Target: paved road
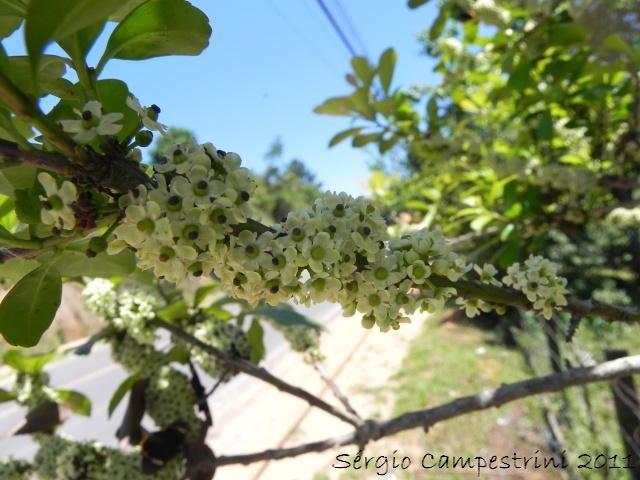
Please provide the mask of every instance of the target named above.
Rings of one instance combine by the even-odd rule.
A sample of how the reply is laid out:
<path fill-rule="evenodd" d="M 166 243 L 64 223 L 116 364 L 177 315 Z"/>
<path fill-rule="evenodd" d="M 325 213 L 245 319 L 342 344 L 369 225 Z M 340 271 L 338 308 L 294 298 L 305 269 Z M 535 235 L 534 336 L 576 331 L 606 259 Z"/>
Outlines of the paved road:
<path fill-rule="evenodd" d="M 94 347 L 90 355 L 85 357 L 69 356 L 48 365 L 46 371 L 51 375 L 51 383 L 55 388 L 76 390 L 88 396 L 92 402 L 92 417 L 73 415 L 60 430 L 79 440 L 97 440 L 106 445 L 117 446 L 115 433 L 126 407 L 126 399 L 122 401 L 110 419 L 107 418 L 108 404 L 115 389 L 128 375 L 120 366 L 111 361 L 110 350 L 106 344 Z M 248 382 L 254 380 L 242 374 L 219 387 L 209 401 L 215 403 L 215 411 L 219 413 L 223 411 L 229 412 L 235 408 L 241 408 L 255 399 L 243 398 L 242 394 Z M 0 459 L 12 456 L 18 458 L 31 459 L 36 450 L 36 446 L 27 435 L 8 438 L 0 438 Z M 270 369 L 276 368 L 278 363 L 289 353 L 289 348 L 281 334 L 274 330 L 265 328 L 265 344 L 267 348 L 268 356 L 264 363 Z M 0 404 L 0 434 L 24 417 L 25 409 L 12 402 Z M 309 317 L 326 325 L 340 314 L 339 306 L 331 304 L 320 304 L 300 311 Z M 208 390 L 215 383 L 212 379 L 203 377 L 203 382 Z M 0 387 L 7 388 L 7 381 L 0 381 Z M 224 436 L 224 431 L 215 434 Z"/>

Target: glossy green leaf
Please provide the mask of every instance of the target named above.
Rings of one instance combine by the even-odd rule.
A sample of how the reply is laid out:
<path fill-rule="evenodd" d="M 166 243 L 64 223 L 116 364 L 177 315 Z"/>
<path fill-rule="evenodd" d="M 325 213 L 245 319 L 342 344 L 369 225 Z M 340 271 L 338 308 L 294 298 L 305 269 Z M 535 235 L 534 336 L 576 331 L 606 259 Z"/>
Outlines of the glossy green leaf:
<path fill-rule="evenodd" d="M 224 309 L 217 306 L 212 306 L 204 309 L 203 310 L 204 313 L 213 317 L 219 320 L 224 321 L 234 317 L 234 315 L 228 311 Z"/>
<path fill-rule="evenodd" d="M 273 320 L 277 323 L 284 326 L 304 326 L 308 328 L 313 328 L 317 330 L 323 330 L 325 329 L 323 325 L 293 310 L 274 308 L 265 308 L 247 312 L 252 315 L 259 315 L 267 317 Z"/>
<path fill-rule="evenodd" d="M 0 403 L 3 403 L 9 401 L 15 400 L 18 396 L 14 393 L 1 388 L 0 389 Z"/>
<path fill-rule="evenodd" d="M 381 54 L 377 71 L 384 93 L 388 94 L 390 87 L 396 63 L 397 59 L 397 54 L 393 48 L 389 48 Z"/>
<path fill-rule="evenodd" d="M 501 251 L 497 259 L 497 263 L 501 268 L 506 269 L 514 263 L 519 260 L 521 250 L 521 246 L 520 242 L 515 242 L 506 245 Z"/>
<path fill-rule="evenodd" d="M 31 0 L 28 9 L 25 26 L 25 41 L 28 53 L 32 60 L 34 72 L 36 71 L 42 54 L 46 46 L 50 43 L 69 36 L 82 29 L 98 22 L 105 20 L 129 0 Z"/>
<path fill-rule="evenodd" d="M 55 266 L 61 275 L 67 277 L 74 277 L 87 276 L 105 278 L 129 275 L 135 268 L 135 255 L 130 251 L 125 249 L 115 255 L 110 255 L 103 251 L 93 258 L 87 257 L 86 252 L 90 238 L 85 240 L 74 243 L 66 247 L 56 260 Z M 41 261 L 48 261 L 51 255 L 42 255 Z"/>
<path fill-rule="evenodd" d="M 17 372 L 33 375 L 37 375 L 43 370 L 44 366 L 57 356 L 57 352 L 52 352 L 47 354 L 33 355 L 26 355 L 23 351 L 16 349 L 11 349 L 5 353 L 2 359 L 2 363 L 12 368 Z"/>
<path fill-rule="evenodd" d="M 188 308 L 187 304 L 185 300 L 179 300 L 157 311 L 157 316 L 166 321 L 172 323 L 178 320 L 183 319 L 188 317 Z"/>
<path fill-rule="evenodd" d="M 431 0 L 409 0 L 408 3 L 409 8 L 414 9 L 425 4 Z"/>
<path fill-rule="evenodd" d="M 247 339 L 251 348 L 250 361 L 256 365 L 266 356 L 266 352 L 263 341 L 264 331 L 259 321 L 253 318 L 250 328 L 247 332 Z"/>
<path fill-rule="evenodd" d="M 128 0 L 125 5 L 124 5 L 111 15 L 109 17 L 109 21 L 115 22 L 119 22 L 123 20 L 127 15 L 141 4 L 149 0 Z"/>
<path fill-rule="evenodd" d="M 169 352 L 165 356 L 166 363 L 175 362 L 182 364 L 187 364 L 190 359 L 191 355 L 189 347 L 182 343 L 180 343 L 173 346 Z"/>
<path fill-rule="evenodd" d="M 329 147 L 332 147 L 349 137 L 355 135 L 364 130 L 364 127 L 355 127 L 343 131 L 337 134 L 331 139 L 329 143 Z"/>
<path fill-rule="evenodd" d="M 202 303 L 210 294 L 214 292 L 220 288 L 220 282 L 215 281 L 210 279 L 207 284 L 199 287 L 196 291 L 194 295 L 194 307 L 200 307 Z"/>
<path fill-rule="evenodd" d="M 516 224 L 508 224 L 501 230 L 500 235 L 500 239 L 503 243 L 504 242 L 510 239 L 517 233 L 517 229 L 515 225 Z"/>
<path fill-rule="evenodd" d="M 86 416 L 90 416 L 91 412 L 92 404 L 90 399 L 80 392 L 69 390 L 58 390 L 57 392 L 61 403 L 68 405 L 72 409 L 75 414 Z"/>
<path fill-rule="evenodd" d="M 117 407 L 128 391 L 132 389 L 136 383 L 140 380 L 139 374 L 135 373 L 126 379 L 118 386 L 109 402 L 108 413 L 109 419 Z"/>
<path fill-rule="evenodd" d="M 50 265 L 43 265 L 29 273 L 14 286 L 0 303 L 0 333 L 8 343 L 15 346 L 32 347 L 38 343 L 43 334 L 50 326 L 60 305 L 61 300 L 62 286 L 60 275 L 55 268 Z"/>
<path fill-rule="evenodd" d="M 381 138 L 382 134 L 381 132 L 376 132 L 374 133 L 357 135 L 353 137 L 352 144 L 353 147 L 361 147 L 370 143 L 376 141 Z"/>
<path fill-rule="evenodd" d="M 130 60 L 139 60 L 168 55 L 198 55 L 208 46 L 211 33 L 211 27 L 205 14 L 187 2 L 180 0 L 150 0 L 139 6 L 123 19 L 114 30 L 109 39 L 104 53 L 96 70 L 100 72 L 108 60 L 114 58 Z"/>

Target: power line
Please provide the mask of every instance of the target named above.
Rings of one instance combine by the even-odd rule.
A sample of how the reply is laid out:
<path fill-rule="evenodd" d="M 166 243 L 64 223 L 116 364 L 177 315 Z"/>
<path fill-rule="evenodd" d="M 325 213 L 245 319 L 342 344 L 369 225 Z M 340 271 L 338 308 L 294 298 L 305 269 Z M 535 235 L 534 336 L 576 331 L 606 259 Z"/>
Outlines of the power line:
<path fill-rule="evenodd" d="M 352 56 L 358 56 L 355 50 L 343 32 L 340 26 L 338 25 L 330 11 L 327 8 L 323 0 L 316 0 L 325 15 L 340 38 Z"/>
<path fill-rule="evenodd" d="M 351 34 L 351 35 L 359 45 L 361 49 L 364 53 L 366 57 L 370 57 L 364 43 L 360 37 L 351 20 L 345 9 L 343 8 L 341 0 L 331 0 L 335 7 L 344 24 L 346 24 L 347 28 Z"/>
<path fill-rule="evenodd" d="M 277 6 L 272 0 L 265 0 L 266 2 L 276 13 L 293 31 L 299 38 L 309 49 L 313 51 L 316 56 L 328 67 L 335 73 L 340 74 L 338 69 L 316 48 L 312 42 L 308 40 L 306 36 L 296 27 L 295 23 L 290 20 Z"/>

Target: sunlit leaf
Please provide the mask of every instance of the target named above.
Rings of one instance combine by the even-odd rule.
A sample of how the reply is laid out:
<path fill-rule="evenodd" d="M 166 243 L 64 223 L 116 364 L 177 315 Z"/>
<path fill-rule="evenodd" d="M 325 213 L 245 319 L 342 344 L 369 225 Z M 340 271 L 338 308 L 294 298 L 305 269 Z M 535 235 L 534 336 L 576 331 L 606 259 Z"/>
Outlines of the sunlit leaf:
<path fill-rule="evenodd" d="M 208 46 L 211 29 L 208 19 L 204 13 L 187 2 L 180 0 L 149 0 L 136 8 L 119 23 L 110 36 L 104 53 L 97 67 L 98 73 L 102 70 L 107 61 L 113 58 L 129 60 L 141 60 L 155 57 L 171 55 L 198 55 Z"/>
<path fill-rule="evenodd" d="M 47 354 L 33 355 L 25 355 L 25 353 L 17 349 L 11 349 L 6 352 L 2 358 L 2 363 L 12 368 L 17 372 L 24 373 L 32 375 L 36 375 L 42 371 L 45 365 L 57 356 L 57 352 L 52 352 Z"/>
<path fill-rule="evenodd" d="M 178 320 L 186 318 L 188 315 L 188 308 L 187 304 L 185 300 L 179 300 L 179 301 L 172 303 L 165 307 L 161 309 L 156 313 L 158 317 L 168 322 L 172 323 Z"/>
<path fill-rule="evenodd" d="M 377 140 L 381 138 L 382 134 L 381 132 L 376 132 L 374 133 L 366 134 L 362 134 L 354 136 L 352 143 L 352 147 L 361 147 Z"/>
<path fill-rule="evenodd" d="M 75 414 L 86 416 L 90 416 L 92 404 L 90 399 L 80 392 L 69 390 L 58 390 L 57 393 L 58 393 L 60 402 L 69 406 Z"/>
<path fill-rule="evenodd" d="M 0 388 L 0 403 L 3 403 L 9 401 L 15 400 L 17 396 L 15 393 L 8 391 L 4 389 Z"/>

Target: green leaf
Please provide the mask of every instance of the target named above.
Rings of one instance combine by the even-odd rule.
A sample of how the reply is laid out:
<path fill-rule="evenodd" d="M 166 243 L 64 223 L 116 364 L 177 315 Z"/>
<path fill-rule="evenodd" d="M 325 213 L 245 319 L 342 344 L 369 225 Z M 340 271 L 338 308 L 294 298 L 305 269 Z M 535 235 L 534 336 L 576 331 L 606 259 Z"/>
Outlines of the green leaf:
<path fill-rule="evenodd" d="M 84 62 L 90 50 L 98 37 L 103 30 L 106 22 L 101 20 L 73 33 L 73 34 L 61 39 L 57 42 L 68 55 L 73 59 L 76 64 L 82 65 Z"/>
<path fill-rule="evenodd" d="M 211 316 L 219 320 L 224 321 L 234 317 L 234 315 L 226 310 L 222 308 L 216 306 L 212 306 L 202 310 L 206 314 Z"/>
<path fill-rule="evenodd" d="M 69 406 L 73 411 L 75 413 L 79 415 L 90 416 L 92 405 L 90 399 L 83 394 L 76 391 L 68 390 L 57 390 L 61 402 Z"/>
<path fill-rule="evenodd" d="M 531 62 L 527 60 L 521 60 L 518 65 L 511 73 L 509 77 L 507 84 L 511 88 L 521 92 L 528 86 L 531 81 L 531 77 L 530 73 L 532 68 Z"/>
<path fill-rule="evenodd" d="M 432 25 L 429 31 L 429 40 L 433 41 L 437 40 L 442 34 L 446 25 L 447 21 L 450 16 L 450 8 L 441 8 L 438 16 Z"/>
<path fill-rule="evenodd" d="M 172 303 L 156 312 L 157 316 L 166 321 L 172 323 L 178 320 L 186 318 L 188 315 L 188 308 L 187 304 L 185 300 L 179 300 L 179 301 Z"/>
<path fill-rule="evenodd" d="M 125 116 L 117 123 L 124 126 L 117 135 L 117 138 L 122 141 L 136 128 L 139 122 L 138 114 L 128 107 L 126 103 L 127 99 L 132 96 L 125 82 L 114 79 L 107 79 L 97 81 L 97 87 L 99 92 L 103 107 L 108 112 L 120 112 Z"/>
<path fill-rule="evenodd" d="M 581 43 L 588 37 L 588 30 L 583 26 L 574 22 L 561 22 L 549 26 L 548 33 L 547 44 L 551 46 L 567 46 L 572 44 Z"/>
<path fill-rule="evenodd" d="M 166 363 L 175 362 L 182 364 L 186 364 L 189 360 L 191 355 L 189 348 L 185 344 L 181 343 L 180 344 L 174 345 L 171 349 L 165 356 Z"/>
<path fill-rule="evenodd" d="M 135 373 L 123 381 L 118 387 L 114 393 L 109 403 L 108 409 L 108 413 L 109 419 L 115 410 L 120 402 L 128 391 L 131 390 L 140 378 L 139 373 Z"/>
<path fill-rule="evenodd" d="M 16 16 L 12 16 L 2 15 L 0 18 L 0 40 L 8 37 L 11 35 L 19 28 L 23 21 L 23 18 Z"/>
<path fill-rule="evenodd" d="M 429 126 L 436 126 L 439 124 L 438 111 L 438 105 L 435 96 L 432 96 L 427 103 L 427 113 L 429 121 Z"/>
<path fill-rule="evenodd" d="M 135 268 L 135 261 L 134 254 L 128 250 L 124 250 L 115 255 L 110 255 L 103 251 L 93 258 L 87 257 L 86 252 L 90 239 L 86 239 L 67 246 L 55 261 L 55 265 L 61 276 L 70 277 L 89 276 L 94 277 L 105 278 L 129 275 Z M 46 262 L 52 257 L 49 255 L 42 255 L 41 261 Z"/>
<path fill-rule="evenodd" d="M 494 218 L 492 214 L 489 213 L 480 215 L 470 222 L 470 227 L 473 231 L 477 232 L 481 232 Z"/>
<path fill-rule="evenodd" d="M 248 314 L 265 316 L 284 326 L 304 326 L 308 328 L 313 328 L 317 330 L 323 330 L 326 328 L 321 324 L 312 320 L 305 316 L 293 310 L 288 310 L 276 308 L 264 308 L 248 312 Z"/>
<path fill-rule="evenodd" d="M 22 189 L 14 191 L 16 213 L 19 220 L 24 223 L 29 224 L 41 224 L 41 215 L 42 203 L 35 189 Z"/>
<path fill-rule="evenodd" d="M 4 364 L 12 368 L 17 372 L 33 375 L 39 374 L 43 369 L 45 365 L 57 356 L 56 352 L 45 354 L 27 356 L 21 351 L 17 349 L 11 349 L 5 353 L 2 360 Z"/>
<path fill-rule="evenodd" d="M 33 68 L 36 72 L 42 54 L 45 48 L 49 43 L 67 37 L 84 28 L 106 19 L 129 0 L 31 0 L 28 10 L 25 26 L 25 41 L 28 53 L 32 61 Z"/>
<path fill-rule="evenodd" d="M 538 125 L 536 129 L 536 138 L 540 141 L 550 141 L 553 136 L 553 121 L 550 110 L 546 109 L 542 114 L 539 119 Z"/>
<path fill-rule="evenodd" d="M 250 346 L 251 347 L 250 360 L 253 364 L 257 365 L 261 360 L 265 358 L 266 353 L 263 341 L 264 331 L 259 321 L 255 319 L 253 319 L 250 327 L 247 333 L 247 339 Z"/>
<path fill-rule="evenodd" d="M 384 93 L 388 94 L 392 79 L 397 59 L 397 54 L 393 48 L 389 48 L 381 54 L 377 71 Z"/>
<path fill-rule="evenodd" d="M 334 97 L 327 100 L 325 102 L 314 109 L 314 113 L 321 114 L 340 116 L 350 116 L 352 112 L 350 97 L 346 96 L 340 97 Z"/>
<path fill-rule="evenodd" d="M 351 63 L 354 72 L 357 76 L 363 83 L 367 91 L 376 71 L 369 63 L 366 57 L 358 56 L 352 58 Z"/>
<path fill-rule="evenodd" d="M 329 143 L 329 147 L 332 147 L 336 145 L 347 138 L 356 134 L 364 130 L 364 127 L 355 127 L 343 131 L 337 134 L 331 139 Z"/>
<path fill-rule="evenodd" d="M 42 335 L 50 326 L 60 305 L 61 300 L 62 286 L 60 275 L 54 267 L 48 264 L 41 266 L 30 272 L 15 285 L 0 303 L 0 333 L 8 343 L 15 346 L 32 347 L 38 343 Z"/>
<path fill-rule="evenodd" d="M 498 265 L 502 268 L 505 269 L 510 266 L 514 263 L 519 260 L 521 248 L 520 242 L 516 242 L 508 244 L 501 250 L 497 260 Z"/>
<path fill-rule="evenodd" d="M 31 271 L 39 267 L 41 265 L 35 260 L 27 260 L 23 258 L 15 258 L 0 264 L 0 283 L 5 289 L 7 286 L 7 281 L 10 285 L 18 281 Z"/>
<path fill-rule="evenodd" d="M 199 307 L 208 295 L 220 288 L 220 282 L 215 281 L 211 280 L 207 284 L 202 286 L 197 289 L 194 295 L 194 306 Z"/>
<path fill-rule="evenodd" d="M 97 71 L 100 72 L 108 60 L 114 58 L 130 60 L 141 60 L 160 56 L 175 55 L 198 55 L 208 46 L 211 29 L 205 14 L 187 2 L 180 0 L 150 0 L 139 6 L 123 19 L 114 30 L 109 39 L 104 53 L 98 64 Z"/>
<path fill-rule="evenodd" d="M 513 235 L 517 233 L 517 229 L 515 225 L 516 224 L 508 224 L 501 230 L 500 235 L 500 241 L 505 242 L 513 237 Z"/>
<path fill-rule="evenodd" d="M 0 403 L 3 403 L 9 401 L 15 400 L 17 396 L 15 393 L 8 391 L 4 389 L 0 388 Z"/>
<path fill-rule="evenodd" d="M 374 110 L 382 115 L 387 118 L 391 116 L 394 112 L 396 104 L 395 98 L 391 97 L 390 98 L 386 98 L 382 100 L 374 101 L 372 106 Z"/>
<path fill-rule="evenodd" d="M 399 136 L 395 134 L 388 138 L 389 139 L 384 139 L 380 141 L 378 145 L 380 154 L 383 154 L 395 146 L 399 140 Z"/>
<path fill-rule="evenodd" d="M 35 248 L 34 242 L 30 240 L 25 240 L 17 237 L 11 234 L 7 229 L 0 225 L 0 249 L 5 248 Z"/>
<path fill-rule="evenodd" d="M 141 4 L 148 0 L 128 0 L 125 5 L 119 8 L 116 12 L 109 16 L 109 21 L 116 22 L 121 22 L 127 15 Z"/>
<path fill-rule="evenodd" d="M 382 136 L 382 132 L 377 132 L 369 134 L 362 134 L 354 136 L 352 143 L 352 147 L 361 147 L 367 144 L 377 140 Z"/>
<path fill-rule="evenodd" d="M 431 0 L 409 0 L 408 3 L 409 8 L 413 9 L 417 8 L 422 5 L 425 4 Z"/>
<path fill-rule="evenodd" d="M 633 51 L 628 43 L 624 40 L 617 34 L 610 34 L 603 39 L 603 45 L 609 49 L 629 56 L 633 56 Z"/>

